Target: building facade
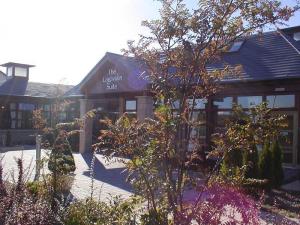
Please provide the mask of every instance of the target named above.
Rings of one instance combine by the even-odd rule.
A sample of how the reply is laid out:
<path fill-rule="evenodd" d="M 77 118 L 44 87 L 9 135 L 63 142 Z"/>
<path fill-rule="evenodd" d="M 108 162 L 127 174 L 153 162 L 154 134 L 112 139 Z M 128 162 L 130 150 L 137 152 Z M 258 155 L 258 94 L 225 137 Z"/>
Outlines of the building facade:
<path fill-rule="evenodd" d="M 229 51 L 224 54 L 220 62 L 210 65 L 208 69 L 222 68 L 226 65 L 235 66 L 242 65 L 242 74 L 238 77 L 228 77 L 222 81 L 221 90 L 218 94 L 208 99 L 198 99 L 195 115 L 204 125 L 198 129 L 197 134 L 203 145 L 208 149 L 211 142 L 211 135 L 219 128 L 223 127 L 226 120 L 230 115 L 234 103 L 239 104 L 246 110 L 264 101 L 268 103 L 269 107 L 274 109 L 275 113 L 287 115 L 287 121 L 288 127 L 282 131 L 283 138 L 281 142 L 284 152 L 283 157 L 286 166 L 299 167 L 300 163 L 300 144 L 299 140 L 300 116 L 300 26 L 256 35 L 234 42 Z M 136 116 L 138 120 L 153 116 L 154 104 L 150 90 L 151 84 L 139 76 L 142 72 L 138 63 L 132 58 L 111 53 L 107 53 L 77 87 L 83 96 L 80 102 L 80 112 L 81 116 L 92 109 L 97 109 L 97 118 L 108 117 L 112 119 L 116 119 L 125 112 Z M 91 145 L 99 134 L 100 127 L 94 119 L 86 119 L 80 138 L 80 152 L 89 151 Z"/>
<path fill-rule="evenodd" d="M 54 121 L 54 117 L 53 113 L 55 105 L 55 99 L 73 88 L 73 86 L 41 83 L 29 82 L 29 71 L 32 65 L 16 63 L 7 63 L 0 65 L 6 69 L 6 71 L 0 73 L 0 147 L 14 146 L 19 145 L 34 145 L 36 131 L 33 127 L 33 111 L 37 109 L 41 109 L 45 118 L 46 118 L 49 126 L 53 125 L 59 121 L 64 122 L 79 116 L 79 107 L 77 97 L 74 105 L 70 103 L 69 107 L 59 110 L 57 117 L 57 121 Z M 74 98 L 71 94 L 65 98 L 70 99 Z"/>
<path fill-rule="evenodd" d="M 66 122 L 78 117 L 83 117 L 89 110 L 96 109 L 96 118 L 86 118 L 80 137 L 80 153 L 90 151 L 93 143 L 97 141 L 101 127 L 98 121 L 102 118 L 107 117 L 115 120 L 125 112 L 139 120 L 149 117 L 153 117 L 154 103 L 151 91 L 151 83 L 141 77 L 143 70 L 138 62 L 133 58 L 107 52 L 104 57 L 98 62 L 79 84 L 73 87 L 61 85 L 59 94 L 57 85 L 34 83 L 28 81 L 30 65 L 12 63 L 2 64 L 6 69 L 6 73 L 0 73 L 0 135 L 4 136 L 10 131 L 12 144 L 34 143 L 32 124 L 32 110 L 42 108 L 51 125 L 58 121 L 53 121 L 53 110 L 55 97 L 62 94 L 64 98 L 73 101 L 68 109 L 61 109 L 59 115 L 61 121 Z M 217 94 L 208 99 L 197 99 L 196 111 L 193 115 L 204 124 L 195 132 L 204 148 L 209 150 L 211 141 L 211 135 L 224 126 L 226 119 L 230 116 L 233 104 L 240 104 L 245 110 L 264 101 L 268 103 L 269 107 L 274 109 L 275 113 L 287 115 L 287 127 L 281 132 L 284 138 L 280 141 L 284 151 L 283 156 L 286 167 L 299 168 L 300 163 L 300 53 L 300 26 L 251 36 L 233 43 L 228 52 L 224 53 L 220 61 L 208 66 L 208 70 L 222 68 L 226 65 L 233 66 L 241 65 L 242 72 L 240 77 L 226 77 L 221 83 L 221 91 Z"/>

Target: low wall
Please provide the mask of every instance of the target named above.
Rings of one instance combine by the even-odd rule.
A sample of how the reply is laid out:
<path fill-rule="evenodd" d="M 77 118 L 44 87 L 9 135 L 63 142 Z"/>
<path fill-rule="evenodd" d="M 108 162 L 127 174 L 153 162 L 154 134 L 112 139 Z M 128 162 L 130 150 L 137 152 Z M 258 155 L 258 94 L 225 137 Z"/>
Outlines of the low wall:
<path fill-rule="evenodd" d="M 8 141 L 10 142 L 10 146 L 17 145 L 35 145 L 35 136 L 36 130 L 29 129 L 31 130 L 23 129 L 12 129 L 8 130 L 0 130 L 0 146 L 6 145 L 7 140 Z M 7 135 L 10 135 L 10 138 L 7 138 Z M 6 139 L 10 139 L 10 141 L 8 140 Z"/>

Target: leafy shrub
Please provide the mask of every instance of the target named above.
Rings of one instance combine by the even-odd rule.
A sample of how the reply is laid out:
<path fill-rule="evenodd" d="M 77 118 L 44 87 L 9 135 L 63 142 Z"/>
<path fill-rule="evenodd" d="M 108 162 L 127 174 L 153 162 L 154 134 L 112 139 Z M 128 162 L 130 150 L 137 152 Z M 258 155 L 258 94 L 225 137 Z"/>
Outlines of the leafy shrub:
<path fill-rule="evenodd" d="M 64 130 L 68 132 L 75 131 L 73 130 L 78 130 L 80 129 L 80 125 L 78 121 L 73 121 L 75 122 L 64 123 L 60 123 L 56 125 L 56 129 L 60 130 Z"/>
<path fill-rule="evenodd" d="M 260 205 L 254 200 L 248 196 L 239 188 L 235 186 L 230 185 L 226 185 L 218 183 L 214 183 L 214 184 L 205 188 L 200 196 L 204 196 L 199 200 L 199 192 L 195 196 L 195 200 L 189 203 L 190 207 L 187 208 L 185 212 L 177 216 L 177 221 L 175 221 L 175 224 L 191 224 L 191 221 L 193 221 L 197 224 L 208 224 L 212 225 L 227 224 L 239 224 L 258 225 L 259 221 Z"/>
<path fill-rule="evenodd" d="M 141 225 L 164 225 L 169 224 L 168 221 L 168 213 L 162 210 L 157 211 L 159 212 L 154 212 L 153 210 L 149 210 L 149 212 L 142 215 L 141 216 Z"/>
<path fill-rule="evenodd" d="M 121 200 L 120 197 L 114 197 L 107 203 L 93 200 L 89 198 L 85 200 L 72 203 L 67 209 L 64 216 L 63 220 L 66 225 L 88 225 L 92 224 L 111 225 L 115 224 L 116 225 L 128 225 L 133 223 L 134 219 L 133 206 L 132 202 L 124 201 Z"/>
<path fill-rule="evenodd" d="M 233 176 L 237 175 L 238 172 L 239 174 L 239 168 L 243 167 L 242 166 L 243 158 L 242 151 L 239 149 L 233 149 L 229 151 L 226 151 L 224 157 L 224 158 L 221 164 L 221 166 L 220 171 L 223 176 Z"/>
<path fill-rule="evenodd" d="M 68 140 L 71 146 L 71 148 L 73 152 L 79 152 L 79 141 L 80 137 L 79 132 L 72 132 L 72 133 L 68 135 Z"/>
<path fill-rule="evenodd" d="M 20 158 L 17 162 L 19 174 L 16 183 L 9 184 L 2 179 L 3 170 L 0 164 L 0 224 L 11 225 L 21 224 L 24 225 L 56 225 L 60 224 L 56 216 L 53 212 L 49 206 L 49 202 L 42 198 L 32 195 L 31 191 L 27 187 L 24 181 L 23 164 Z M 31 190 L 36 190 L 33 184 Z"/>
<path fill-rule="evenodd" d="M 280 186 L 282 183 L 284 175 L 283 173 L 282 162 L 282 151 L 278 142 L 279 141 L 275 141 L 272 145 L 271 147 L 272 161 L 272 176 L 272 185 L 276 187 Z"/>

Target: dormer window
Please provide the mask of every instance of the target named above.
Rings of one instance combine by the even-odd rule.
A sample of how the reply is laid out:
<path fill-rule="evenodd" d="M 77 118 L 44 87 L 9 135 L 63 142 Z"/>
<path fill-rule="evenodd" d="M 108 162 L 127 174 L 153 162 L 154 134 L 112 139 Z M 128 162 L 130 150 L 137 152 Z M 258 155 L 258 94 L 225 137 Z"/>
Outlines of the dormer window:
<path fill-rule="evenodd" d="M 235 41 L 230 48 L 228 52 L 238 52 L 239 51 L 241 47 L 244 42 L 245 41 Z"/>
<path fill-rule="evenodd" d="M 6 73 L 8 77 L 16 77 L 29 78 L 29 68 L 32 67 L 33 67 L 33 65 L 23 64 L 10 62 L 8 63 L 3 64 L 0 66 L 6 67 Z"/>
<path fill-rule="evenodd" d="M 300 32 L 295 32 L 297 33 L 294 33 L 293 37 L 295 41 L 300 41 Z"/>

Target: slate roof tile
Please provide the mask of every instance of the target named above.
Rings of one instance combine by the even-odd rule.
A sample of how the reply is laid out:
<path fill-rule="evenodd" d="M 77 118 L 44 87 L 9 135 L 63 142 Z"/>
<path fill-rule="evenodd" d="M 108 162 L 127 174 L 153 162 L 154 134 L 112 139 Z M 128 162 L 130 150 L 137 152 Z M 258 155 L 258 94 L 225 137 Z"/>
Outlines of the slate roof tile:
<path fill-rule="evenodd" d="M 0 95 L 11 96 L 21 96 L 40 97 L 51 98 L 56 97 L 63 94 L 72 88 L 74 86 L 68 85 L 39 83 L 35 82 L 28 82 L 28 80 L 24 78 L 13 77 L 15 78 L 10 78 L 1 84 L 0 85 Z"/>

